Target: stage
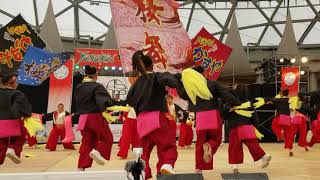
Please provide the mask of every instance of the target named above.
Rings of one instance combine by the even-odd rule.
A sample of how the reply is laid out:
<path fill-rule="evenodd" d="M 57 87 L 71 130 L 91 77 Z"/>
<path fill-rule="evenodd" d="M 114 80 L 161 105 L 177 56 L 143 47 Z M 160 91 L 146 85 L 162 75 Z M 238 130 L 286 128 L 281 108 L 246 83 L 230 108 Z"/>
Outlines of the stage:
<path fill-rule="evenodd" d="M 249 154 L 247 148 L 244 148 L 245 156 L 245 163 L 240 168 L 240 172 L 245 173 L 253 173 L 262 172 L 267 173 L 270 179 L 275 180 L 300 180 L 304 179 L 313 180 L 320 179 L 320 172 L 319 168 L 320 160 L 320 145 L 316 144 L 309 152 L 305 152 L 304 149 L 300 148 L 295 143 L 294 157 L 289 157 L 287 151 L 283 150 L 283 143 L 263 143 L 262 146 L 273 158 L 269 167 L 265 169 L 260 169 L 260 162 L 254 163 Z M 44 149 L 44 145 L 40 145 L 40 149 L 30 148 L 25 145 L 22 159 L 22 163 L 17 165 L 13 164 L 9 159 L 5 161 L 4 165 L 0 166 L 0 175 L 4 175 L 1 173 L 17 173 L 56 172 L 76 171 L 77 165 L 78 151 L 63 150 L 61 145 L 58 146 L 58 150 L 54 152 L 50 152 Z M 221 173 L 232 173 L 231 169 L 228 163 L 228 144 L 223 144 L 219 149 L 215 157 L 215 169 L 212 171 L 204 171 L 205 180 L 221 179 Z M 176 165 L 176 173 L 191 173 L 194 169 L 194 143 L 192 149 L 179 149 L 179 156 Z M 107 162 L 105 166 L 100 166 L 95 163 L 89 171 L 100 171 L 121 172 L 127 160 L 121 160 L 117 158 L 116 154 L 118 150 L 117 144 L 114 144 L 112 152 L 112 158 L 110 162 Z M 157 162 L 156 149 L 154 149 L 151 160 L 152 169 L 154 170 Z M 135 158 L 134 154 L 129 154 L 129 160 Z M 77 150 L 80 145 L 76 145 Z M 26 157 L 25 155 L 29 155 L 31 157 Z"/>

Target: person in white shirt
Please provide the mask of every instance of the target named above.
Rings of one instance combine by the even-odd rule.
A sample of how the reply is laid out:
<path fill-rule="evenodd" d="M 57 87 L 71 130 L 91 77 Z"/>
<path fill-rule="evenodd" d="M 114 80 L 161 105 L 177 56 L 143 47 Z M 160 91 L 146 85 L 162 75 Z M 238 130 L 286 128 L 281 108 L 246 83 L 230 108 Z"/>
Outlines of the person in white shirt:
<path fill-rule="evenodd" d="M 61 103 L 60 103 L 57 108 L 57 110 L 49 115 L 52 119 L 53 121 L 53 127 L 50 133 L 47 144 L 46 145 L 46 149 L 48 149 L 51 151 L 55 151 L 59 137 L 60 137 L 61 142 L 65 137 L 65 117 L 69 115 L 70 115 L 70 113 L 64 110 L 64 105 Z M 67 149 L 75 150 L 74 146 L 73 146 L 72 142 L 70 143 L 63 143 L 64 148 Z"/>

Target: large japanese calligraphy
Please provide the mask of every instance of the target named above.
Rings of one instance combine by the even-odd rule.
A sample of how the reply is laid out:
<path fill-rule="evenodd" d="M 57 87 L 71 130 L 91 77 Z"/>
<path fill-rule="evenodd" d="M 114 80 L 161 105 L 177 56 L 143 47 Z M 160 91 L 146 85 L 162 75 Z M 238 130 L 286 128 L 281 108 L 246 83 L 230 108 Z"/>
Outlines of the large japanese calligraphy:
<path fill-rule="evenodd" d="M 224 66 L 224 65 L 227 61 L 232 51 L 232 49 L 213 37 L 205 28 L 202 28 L 198 34 L 192 39 L 192 43 L 193 51 L 192 53 L 193 59 L 196 65 L 201 65 L 205 70 L 205 75 L 208 79 L 215 80 L 219 78 L 219 76 L 223 70 Z"/>
<path fill-rule="evenodd" d="M 128 72 L 132 71 L 131 58 L 134 52 L 138 50 L 143 50 L 144 54 L 150 56 L 154 63 L 154 71 L 167 71 L 176 72 L 185 66 L 192 64 L 192 52 L 191 41 L 180 20 L 177 9 L 178 5 L 174 0 L 110 0 L 111 9 L 114 21 L 115 31 L 120 52 L 121 60 L 124 72 Z"/>
<path fill-rule="evenodd" d="M 5 26 L 0 29 L 0 64 L 1 68 L 5 68 L 10 69 L 14 71 L 18 69 L 20 64 L 23 60 L 24 55 L 29 45 L 30 46 L 35 46 L 40 48 L 44 48 L 46 46 L 42 39 L 38 35 L 32 28 L 23 18 L 20 14 L 11 21 Z"/>

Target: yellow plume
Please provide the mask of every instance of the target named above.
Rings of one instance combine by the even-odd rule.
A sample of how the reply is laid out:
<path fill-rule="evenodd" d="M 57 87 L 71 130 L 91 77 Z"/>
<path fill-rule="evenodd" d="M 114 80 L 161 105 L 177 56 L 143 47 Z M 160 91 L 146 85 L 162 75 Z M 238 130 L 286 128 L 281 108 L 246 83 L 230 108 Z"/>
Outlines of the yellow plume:
<path fill-rule="evenodd" d="M 302 102 L 300 101 L 298 96 L 294 96 L 290 98 L 289 101 L 289 105 L 290 109 L 295 110 L 300 109 L 300 108 L 302 104 Z"/>
<path fill-rule="evenodd" d="M 116 118 L 112 116 L 108 113 L 107 112 L 103 112 L 102 114 L 105 119 L 108 123 L 112 123 L 116 121 Z"/>
<path fill-rule="evenodd" d="M 280 94 L 276 95 L 275 98 L 278 98 L 276 99 L 281 98 L 282 98 L 282 95 Z"/>
<path fill-rule="evenodd" d="M 255 133 L 257 137 L 257 138 L 261 140 L 264 136 L 265 135 L 261 134 L 255 127 Z"/>
<path fill-rule="evenodd" d="M 248 118 L 252 117 L 252 115 L 253 111 L 243 110 L 241 109 L 246 109 L 250 107 L 251 105 L 249 101 L 244 103 L 243 102 L 240 106 L 236 106 L 235 108 L 235 112 L 240 115 L 247 117 L 250 117 Z"/>
<path fill-rule="evenodd" d="M 24 120 L 24 125 L 28 132 L 30 136 L 35 136 L 37 131 L 40 131 L 45 129 L 41 122 L 41 120 L 37 118 L 33 117 L 29 117 Z"/>
<path fill-rule="evenodd" d="M 255 108 L 259 108 L 265 104 L 265 102 L 264 98 L 258 97 L 259 98 L 254 98 L 258 101 L 253 104 Z"/>
<path fill-rule="evenodd" d="M 128 112 L 129 111 L 129 107 L 127 106 L 110 106 L 112 107 L 107 107 L 106 110 L 111 111 L 117 111 Z"/>
<path fill-rule="evenodd" d="M 210 91 L 207 86 L 207 81 L 204 76 L 199 73 L 196 71 L 190 68 L 189 68 L 182 71 L 182 78 L 181 80 L 185 89 L 187 94 L 191 100 L 194 105 L 196 104 L 196 98 L 197 96 L 201 98 L 202 99 L 209 100 L 213 98 L 213 97 Z"/>

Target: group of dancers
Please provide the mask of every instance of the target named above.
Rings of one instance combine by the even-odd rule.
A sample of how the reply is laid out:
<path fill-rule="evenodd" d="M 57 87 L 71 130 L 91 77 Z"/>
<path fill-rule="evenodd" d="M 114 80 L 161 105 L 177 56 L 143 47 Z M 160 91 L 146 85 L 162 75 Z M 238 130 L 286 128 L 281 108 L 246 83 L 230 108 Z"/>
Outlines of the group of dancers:
<path fill-rule="evenodd" d="M 259 125 L 256 109 L 266 104 L 274 104 L 276 108 L 276 116 L 272 124 L 272 128 L 279 140 L 285 139 L 285 148 L 289 149 L 289 155 L 293 156 L 292 147 L 294 136 L 299 130 L 299 146 L 306 148 L 320 141 L 320 121 L 318 115 L 320 104 L 320 92 L 299 93 L 298 97 L 288 98 L 288 90 L 282 90 L 279 96 L 275 98 L 250 98 L 248 91 L 248 86 L 241 84 L 236 85 L 233 89 L 226 87 L 215 81 L 207 80 L 202 74 L 204 70 L 200 67 L 188 68 L 176 74 L 165 72 L 153 72 L 153 60 L 141 51 L 136 51 L 132 58 L 133 73 L 137 78 L 129 90 L 126 101 L 118 101 L 112 98 L 105 88 L 97 82 L 97 69 L 86 65 L 85 76 L 80 84 L 75 88 L 74 99 L 76 103 L 76 109 L 78 116 L 78 129 L 81 133 L 82 137 L 79 153 L 78 164 L 78 170 L 83 171 L 92 166 L 93 161 L 100 165 L 104 165 L 106 160 L 110 160 L 113 138 L 108 122 L 104 113 L 111 107 L 125 106 L 123 130 L 123 135 L 119 143 L 120 150 L 117 155 L 122 159 L 127 159 L 130 143 L 133 148 L 139 147 L 143 148 L 142 158 L 145 162 L 145 179 L 153 178 L 149 162 L 152 149 L 157 147 L 158 162 L 156 166 L 158 174 L 174 174 L 174 167 L 178 156 L 176 138 L 176 120 L 181 121 L 180 134 L 178 146 L 185 147 L 191 145 L 193 137 L 192 127 L 195 123 L 196 133 L 195 158 L 195 172 L 200 173 L 204 170 L 213 170 L 213 157 L 222 142 L 222 130 L 223 120 L 228 122 L 229 130 L 229 146 L 228 150 L 229 160 L 234 173 L 239 173 L 239 165 L 243 163 L 243 143 L 247 146 L 254 161 L 261 161 L 261 167 L 266 168 L 271 160 L 271 155 L 267 154 L 259 144 L 259 140 L 263 135 L 257 130 Z M 5 156 L 17 163 L 21 163 L 20 156 L 27 132 L 23 129 L 25 119 L 32 115 L 31 106 L 23 93 L 17 90 L 17 75 L 13 73 L 7 73 L 1 72 L 0 102 L 0 165 L 4 163 Z M 56 149 L 57 140 L 60 135 L 64 139 L 66 129 L 63 125 L 63 118 L 70 113 L 64 111 L 63 104 L 59 104 L 58 110 L 51 115 L 54 121 L 54 126 L 51 132 L 46 148 L 52 151 Z M 183 110 L 173 103 L 173 97 L 167 93 L 169 88 L 175 89 L 180 98 L 188 101 L 188 111 Z M 311 120 L 313 136 L 310 144 L 306 140 L 308 118 Z M 187 111 L 194 113 L 195 122 L 191 122 Z M 64 144 L 65 149 L 74 149 L 73 144 Z"/>

